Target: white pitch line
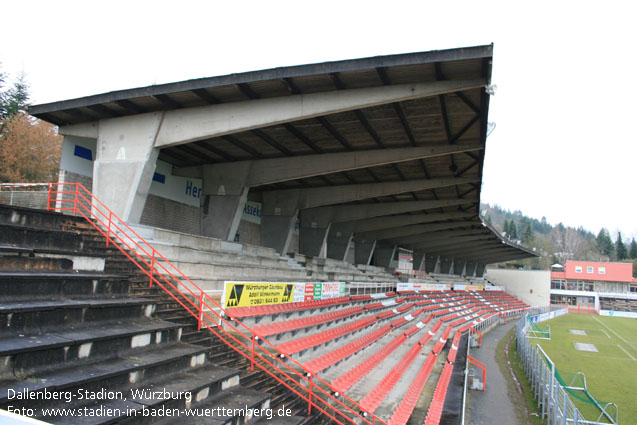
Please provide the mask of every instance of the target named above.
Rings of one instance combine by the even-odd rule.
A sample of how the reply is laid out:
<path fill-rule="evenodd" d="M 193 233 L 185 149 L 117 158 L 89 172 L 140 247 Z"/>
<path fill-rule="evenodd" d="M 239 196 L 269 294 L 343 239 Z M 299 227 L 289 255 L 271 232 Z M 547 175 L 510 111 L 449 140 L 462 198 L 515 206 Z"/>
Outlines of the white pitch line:
<path fill-rule="evenodd" d="M 636 361 L 637 359 L 636 359 L 627 351 L 621 346 L 618 344 L 617 346 L 623 351 L 634 361 Z"/>
<path fill-rule="evenodd" d="M 591 316 L 593 319 L 599 323 L 618 337 L 628 345 L 634 350 L 637 351 L 637 348 L 626 340 L 620 335 L 615 331 L 606 325 L 594 316 Z"/>
<path fill-rule="evenodd" d="M 611 339 L 610 335 L 608 335 L 608 333 L 602 329 L 599 329 L 608 337 L 606 338 Z"/>

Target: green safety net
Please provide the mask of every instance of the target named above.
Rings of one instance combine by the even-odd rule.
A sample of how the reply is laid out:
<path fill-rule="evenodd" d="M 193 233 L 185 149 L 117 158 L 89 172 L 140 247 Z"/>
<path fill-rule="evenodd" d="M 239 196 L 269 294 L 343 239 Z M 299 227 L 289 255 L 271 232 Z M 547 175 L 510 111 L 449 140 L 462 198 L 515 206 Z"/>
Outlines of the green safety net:
<path fill-rule="evenodd" d="M 609 403 L 608 402 L 597 400 L 586 390 L 576 390 L 568 387 L 585 388 L 584 375 L 577 373 L 571 373 L 560 371 L 556 368 L 555 373 L 555 377 L 565 390 L 576 399 L 589 404 L 605 406 Z M 545 357 L 544 359 L 550 371 L 551 365 Z"/>
<path fill-rule="evenodd" d="M 536 323 L 532 321 L 530 317 L 528 317 L 528 320 L 531 328 L 534 333 L 538 333 L 544 335 L 548 338 L 550 337 L 550 332 L 548 328 L 548 327 L 543 328 L 539 325 Z"/>

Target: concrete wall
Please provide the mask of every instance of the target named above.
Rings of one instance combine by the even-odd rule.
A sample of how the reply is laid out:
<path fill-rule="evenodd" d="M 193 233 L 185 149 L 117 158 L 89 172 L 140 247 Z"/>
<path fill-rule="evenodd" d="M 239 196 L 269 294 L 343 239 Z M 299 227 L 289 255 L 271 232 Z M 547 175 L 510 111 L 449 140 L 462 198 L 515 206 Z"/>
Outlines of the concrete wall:
<path fill-rule="evenodd" d="M 140 224 L 186 233 L 198 235 L 201 233 L 201 219 L 200 208 L 171 200 L 155 195 L 149 194 L 146 200 L 141 219 Z"/>
<path fill-rule="evenodd" d="M 487 279 L 496 285 L 505 287 L 506 292 L 517 297 L 528 304 L 534 307 L 546 306 L 550 304 L 550 271 L 528 271 L 488 268 L 486 272 Z"/>
<path fill-rule="evenodd" d="M 238 242 L 246 244 L 261 246 L 261 224 L 258 224 L 244 220 L 241 220 L 237 231 L 238 238 Z"/>

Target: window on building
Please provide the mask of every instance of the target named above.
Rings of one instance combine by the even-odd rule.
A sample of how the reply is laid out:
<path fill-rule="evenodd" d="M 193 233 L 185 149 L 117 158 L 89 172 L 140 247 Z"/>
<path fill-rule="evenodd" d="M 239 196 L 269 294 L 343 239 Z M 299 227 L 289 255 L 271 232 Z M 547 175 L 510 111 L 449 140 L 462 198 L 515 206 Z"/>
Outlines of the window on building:
<path fill-rule="evenodd" d="M 605 267 L 598 267 L 598 273 L 601 274 L 605 274 L 606 270 Z"/>
<path fill-rule="evenodd" d="M 587 273 L 591 274 L 594 273 L 594 267 L 592 266 L 587 266 Z"/>
<path fill-rule="evenodd" d="M 582 266 L 576 266 L 575 268 L 575 272 L 578 273 L 582 273 Z"/>

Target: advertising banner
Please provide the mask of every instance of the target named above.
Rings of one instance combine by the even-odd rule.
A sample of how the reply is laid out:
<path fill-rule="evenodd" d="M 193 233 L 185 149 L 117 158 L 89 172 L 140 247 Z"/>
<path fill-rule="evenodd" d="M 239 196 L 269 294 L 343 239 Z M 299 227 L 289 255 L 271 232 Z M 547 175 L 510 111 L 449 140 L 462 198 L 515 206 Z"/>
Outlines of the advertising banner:
<path fill-rule="evenodd" d="M 240 307 L 286 303 L 291 302 L 303 302 L 341 297 L 346 295 L 346 287 L 345 282 L 245 282 L 227 281 L 224 285 L 224 291 L 222 297 L 222 304 L 224 308 L 233 307 Z"/>
<path fill-rule="evenodd" d="M 486 286 L 485 285 L 484 290 L 489 291 L 504 291 L 504 287 L 502 286 Z"/>
<path fill-rule="evenodd" d="M 304 302 L 305 300 L 305 292 L 306 284 L 304 283 L 294 283 L 293 302 Z"/>
<path fill-rule="evenodd" d="M 233 307 L 244 307 L 288 303 L 294 300 L 293 296 L 295 284 L 291 282 L 225 282 L 222 300 L 224 308 Z"/>

